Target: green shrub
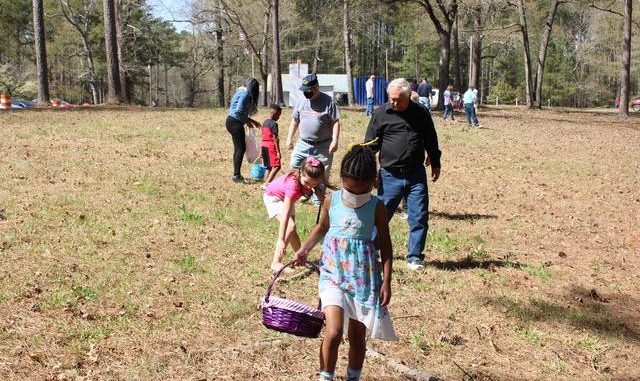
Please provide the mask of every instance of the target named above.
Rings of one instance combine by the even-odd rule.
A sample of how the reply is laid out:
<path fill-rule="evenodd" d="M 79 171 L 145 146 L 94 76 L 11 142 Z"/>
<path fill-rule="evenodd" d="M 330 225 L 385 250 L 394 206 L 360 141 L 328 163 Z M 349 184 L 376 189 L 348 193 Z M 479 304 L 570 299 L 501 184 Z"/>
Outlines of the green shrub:
<path fill-rule="evenodd" d="M 487 98 L 488 103 L 495 103 L 497 96 L 499 103 L 507 103 L 515 103 L 515 100 L 518 96 L 518 92 L 516 88 L 504 81 L 498 81 L 490 90 L 489 96 Z"/>

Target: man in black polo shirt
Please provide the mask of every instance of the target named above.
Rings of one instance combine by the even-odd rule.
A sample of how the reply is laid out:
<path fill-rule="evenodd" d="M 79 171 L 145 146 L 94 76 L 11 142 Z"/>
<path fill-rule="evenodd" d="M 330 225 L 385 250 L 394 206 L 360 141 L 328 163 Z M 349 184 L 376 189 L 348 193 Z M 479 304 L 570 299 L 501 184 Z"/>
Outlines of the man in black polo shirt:
<path fill-rule="evenodd" d="M 406 196 L 409 230 L 409 237 L 407 258 L 408 268 L 415 270 L 423 267 L 424 250 L 428 228 L 428 191 L 425 165 L 430 165 L 434 183 L 439 177 L 441 167 L 437 136 L 429 111 L 410 100 L 411 86 L 403 77 L 390 82 L 387 88 L 389 101 L 375 111 L 367 129 L 365 140 L 370 141 L 378 137 L 377 143 L 371 147 L 379 152 L 380 172 L 380 181 L 378 192 L 387 209 L 388 218 L 391 219 L 402 198 Z"/>

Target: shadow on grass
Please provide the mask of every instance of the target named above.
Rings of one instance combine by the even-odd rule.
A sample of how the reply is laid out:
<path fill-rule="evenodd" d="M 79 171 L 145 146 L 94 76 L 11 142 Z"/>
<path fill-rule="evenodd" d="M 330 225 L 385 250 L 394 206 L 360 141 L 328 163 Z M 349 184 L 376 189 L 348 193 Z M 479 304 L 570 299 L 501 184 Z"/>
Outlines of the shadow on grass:
<path fill-rule="evenodd" d="M 527 302 L 520 302 L 507 296 L 502 296 L 487 299 L 487 304 L 493 306 L 510 317 L 517 318 L 523 322 L 554 321 L 580 329 L 590 330 L 611 337 L 616 337 L 638 342 L 640 338 L 637 315 L 637 310 L 640 305 L 640 300 L 636 299 L 629 295 L 622 294 L 601 296 L 594 290 L 588 291 L 580 286 L 574 286 L 558 301 L 552 301 L 539 298 L 532 298 Z"/>
<path fill-rule="evenodd" d="M 425 266 L 433 267 L 442 270 L 454 271 L 458 270 L 479 269 L 491 269 L 503 267 L 512 268 L 520 268 L 523 266 L 519 263 L 507 260 L 477 260 L 470 258 L 464 258 L 466 259 L 456 261 L 452 260 L 448 261 L 441 261 L 437 260 L 429 261 L 425 261 Z"/>
<path fill-rule="evenodd" d="M 470 220 L 491 219 L 497 219 L 497 215 L 489 215 L 473 213 L 451 213 L 445 212 L 433 211 L 428 214 L 434 217 L 438 217 L 451 220 Z"/>

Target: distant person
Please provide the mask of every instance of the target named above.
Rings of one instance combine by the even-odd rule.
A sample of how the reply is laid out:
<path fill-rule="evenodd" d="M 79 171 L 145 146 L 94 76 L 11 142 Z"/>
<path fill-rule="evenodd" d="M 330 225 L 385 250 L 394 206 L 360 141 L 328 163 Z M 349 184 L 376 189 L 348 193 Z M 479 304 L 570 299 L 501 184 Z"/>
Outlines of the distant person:
<path fill-rule="evenodd" d="M 417 91 L 418 87 L 419 87 L 417 81 L 418 80 L 412 79 L 410 85 L 411 92 L 412 91 Z"/>
<path fill-rule="evenodd" d="M 265 189 L 271 181 L 275 178 L 281 167 L 281 155 L 279 139 L 279 130 L 277 122 L 281 114 L 281 107 L 275 104 L 271 104 L 268 109 L 269 117 L 263 122 L 261 130 L 262 134 L 261 155 L 263 160 L 263 164 L 267 169 L 265 176 L 265 182 L 263 186 Z"/>
<path fill-rule="evenodd" d="M 374 104 L 374 93 L 375 75 L 372 74 L 366 82 L 365 84 L 367 101 L 366 99 L 366 116 L 370 116 L 373 114 Z"/>
<path fill-rule="evenodd" d="M 474 88 L 471 84 L 468 89 L 463 96 L 463 101 L 465 113 L 467 121 L 467 128 L 479 128 L 480 126 L 477 116 L 476 111 L 475 104 L 477 100 L 476 95 L 474 91 Z"/>
<path fill-rule="evenodd" d="M 444 107 L 443 120 L 447 121 L 446 120 L 449 115 L 451 116 L 451 120 L 454 121 L 454 112 L 453 101 L 451 91 L 453 90 L 453 86 L 449 84 L 443 94 L 444 103 Z"/>
<path fill-rule="evenodd" d="M 329 177 L 333 156 L 337 149 L 340 132 L 340 115 L 338 107 L 333 99 L 320 91 L 317 75 L 311 74 L 302 79 L 302 85 L 299 89 L 303 92 L 304 97 L 294 107 L 287 137 L 286 145 L 289 150 L 293 149 L 290 162 L 291 168 L 299 168 L 304 160 L 310 156 L 315 157 L 323 163 L 326 169 L 325 174 L 327 180 Z M 293 139 L 299 127 L 300 135 L 294 149 Z M 319 206 L 320 200 L 314 193 L 313 203 Z"/>
<path fill-rule="evenodd" d="M 473 90 L 475 98 L 474 104 L 474 108 L 477 116 L 478 105 L 479 101 L 478 94 L 478 90 L 479 89 L 475 88 Z"/>
<path fill-rule="evenodd" d="M 365 141 L 379 140 L 371 147 L 379 153 L 380 173 L 379 180 L 378 195 L 383 201 L 387 210 L 387 217 L 391 219 L 402 198 L 406 197 L 409 228 L 409 237 L 407 257 L 408 269 L 417 270 L 423 267 L 424 254 L 428 225 L 428 189 L 425 165 L 431 165 L 432 181 L 436 181 L 440 175 L 441 170 L 440 155 L 436 131 L 430 115 L 424 107 L 410 101 L 410 84 L 403 78 L 396 78 L 388 84 L 387 90 L 389 102 L 378 108 L 371 119 L 365 137 Z"/>
<path fill-rule="evenodd" d="M 432 93 L 432 87 L 428 81 L 427 77 L 423 77 L 421 84 L 417 87 L 417 92 L 419 96 L 419 100 L 431 113 Z"/>
<path fill-rule="evenodd" d="M 278 177 L 267 186 L 264 192 L 263 199 L 269 219 L 278 218 L 279 224 L 278 236 L 270 269 L 277 273 L 283 266 L 282 261 L 287 246 L 291 245 L 294 252 L 300 249 L 301 243 L 296 229 L 295 216 L 295 204 L 303 195 L 308 195 L 323 181 L 325 168 L 317 158 L 310 156 L 302 163 L 300 168 Z M 292 269 L 287 268 L 286 272 Z"/>
<path fill-rule="evenodd" d="M 259 82 L 254 78 L 248 78 L 244 86 L 238 88 L 232 98 L 226 121 L 226 128 L 232 138 L 234 148 L 233 159 L 233 172 L 232 181 L 239 183 L 244 183 L 245 179 L 241 174 L 241 167 L 246 148 L 244 124 L 251 128 L 255 127 L 259 128 L 261 124 L 249 117 L 256 114 L 258 110 L 257 105 L 259 94 Z"/>
<path fill-rule="evenodd" d="M 323 240 L 318 288 L 325 319 L 325 332 L 320 349 L 320 381 L 334 381 L 339 348 L 345 332 L 349 342 L 349 354 L 345 380 L 359 381 L 364 363 L 367 338 L 392 341 L 397 339 L 387 307 L 391 297 L 391 287 L 393 254 L 388 222 L 384 205 L 377 197 L 371 195 L 377 175 L 375 156 L 370 149 L 361 145 L 356 145 L 347 152 L 342 160 L 340 173 L 342 189 L 331 194 L 322 207 L 320 219 L 296 255 L 296 264 L 304 264 L 310 252 L 319 241 Z M 380 262 L 372 237 L 374 226 L 378 232 L 380 252 Z"/>

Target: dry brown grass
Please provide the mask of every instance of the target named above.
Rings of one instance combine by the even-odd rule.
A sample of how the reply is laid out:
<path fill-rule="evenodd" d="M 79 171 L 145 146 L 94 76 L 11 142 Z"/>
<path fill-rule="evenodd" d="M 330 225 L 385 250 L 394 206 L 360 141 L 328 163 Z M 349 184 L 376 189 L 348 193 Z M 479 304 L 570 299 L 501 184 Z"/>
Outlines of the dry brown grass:
<path fill-rule="evenodd" d="M 257 305 L 269 279 L 268 265 L 277 226 L 266 221 L 258 185 L 239 185 L 229 182 L 231 145 L 221 110 L 85 110 L 0 113 L 0 274 L 0 379 L 5 380 L 251 380 L 309 380 L 316 375 L 318 340 L 302 340 L 268 331 L 261 326 Z M 425 370 L 447 380 L 639 380 L 637 361 L 640 350 L 640 196 L 640 120 L 621 122 L 614 116 L 556 111 L 488 110 L 479 114 L 485 129 L 462 133 L 460 123 L 437 125 L 443 156 L 443 177 L 430 187 L 432 213 L 428 257 L 432 264 L 420 273 L 409 272 L 401 259 L 406 252 L 406 223 L 394 218 L 392 230 L 396 256 L 391 312 L 401 341 L 394 343 L 370 342 L 372 348 L 413 368 Z M 348 141 L 361 139 L 367 122 L 361 114 L 344 113 L 343 141 L 337 163 Z M 281 285 L 276 292 L 313 302 L 315 290 L 314 277 Z M 369 359 L 365 365 L 364 380 L 404 380 L 382 361 Z M 299 213 L 302 234 L 306 235 L 316 215 L 311 206 L 301 206 Z M 339 362 L 339 372 L 346 366 L 344 345 Z M 280 124 L 285 131 L 290 119 L 286 114 Z"/>

